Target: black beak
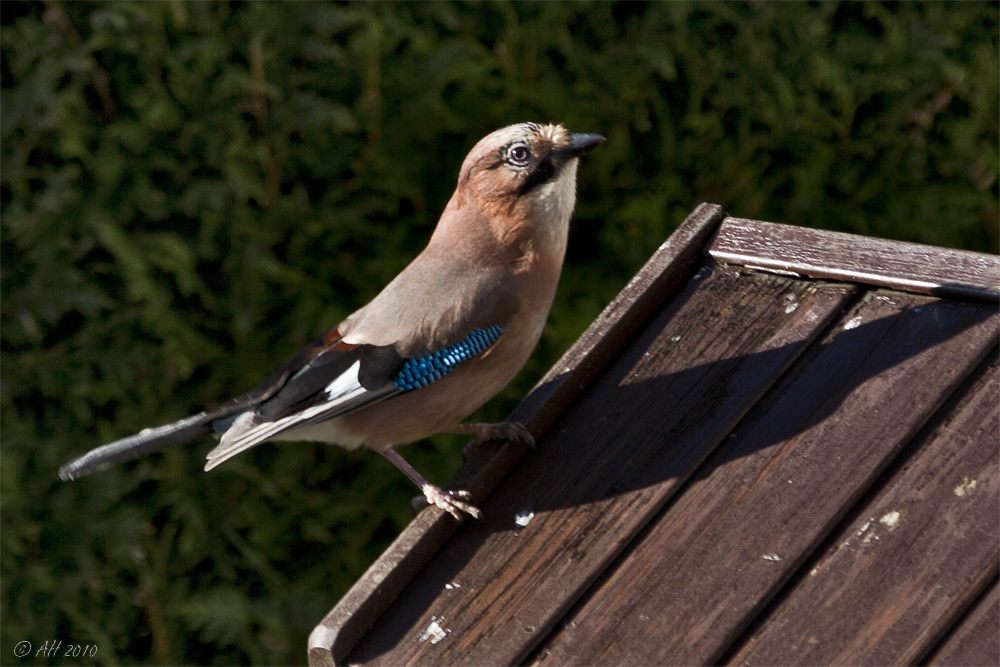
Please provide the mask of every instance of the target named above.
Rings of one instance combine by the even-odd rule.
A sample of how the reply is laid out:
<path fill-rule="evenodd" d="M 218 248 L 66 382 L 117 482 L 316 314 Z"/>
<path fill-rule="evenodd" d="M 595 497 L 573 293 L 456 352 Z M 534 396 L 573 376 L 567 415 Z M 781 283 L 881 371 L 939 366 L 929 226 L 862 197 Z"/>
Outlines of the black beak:
<path fill-rule="evenodd" d="M 571 133 L 570 137 L 571 141 L 570 146 L 557 152 L 560 157 L 569 158 L 580 157 L 592 149 L 604 143 L 606 139 L 603 135 L 588 133 Z"/>

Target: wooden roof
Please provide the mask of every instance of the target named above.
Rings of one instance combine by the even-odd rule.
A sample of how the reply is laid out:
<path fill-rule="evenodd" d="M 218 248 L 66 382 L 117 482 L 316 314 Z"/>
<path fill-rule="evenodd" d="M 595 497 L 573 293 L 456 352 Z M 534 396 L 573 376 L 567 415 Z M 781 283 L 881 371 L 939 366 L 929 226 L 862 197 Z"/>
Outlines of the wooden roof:
<path fill-rule="evenodd" d="M 520 405 L 512 418 L 526 423 L 539 442 L 532 451 L 515 444 L 487 444 L 476 451 L 451 484 L 472 491 L 486 518 L 460 523 L 435 508 L 426 508 L 312 633 L 310 664 L 853 664 L 1000 664 L 998 578 L 1000 566 L 1000 370 L 998 364 L 1000 257 L 725 217 L 719 206 L 701 205 Z"/>

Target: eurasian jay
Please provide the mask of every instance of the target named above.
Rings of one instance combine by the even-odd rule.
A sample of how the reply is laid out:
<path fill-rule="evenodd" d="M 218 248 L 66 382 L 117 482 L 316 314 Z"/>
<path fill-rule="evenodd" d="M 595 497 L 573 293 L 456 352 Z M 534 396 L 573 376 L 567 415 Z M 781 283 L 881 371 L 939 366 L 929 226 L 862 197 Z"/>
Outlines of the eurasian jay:
<path fill-rule="evenodd" d="M 560 276 L 574 204 L 578 158 L 605 140 L 601 135 L 572 133 L 561 125 L 524 123 L 497 130 L 477 143 L 463 162 L 456 189 L 426 247 L 377 297 L 289 359 L 256 388 L 211 410 L 98 447 L 60 468 L 61 479 L 72 480 L 111 465 L 214 433 L 221 438 L 207 456 L 206 471 L 240 453 L 268 440 L 315 441 L 353 449 L 363 444 L 385 456 L 419 487 L 428 501 L 460 519 L 460 512 L 481 516 L 465 491 L 445 491 L 427 481 L 392 448 L 443 432 L 471 434 L 481 439 L 533 440 L 527 429 L 517 423 L 460 423 L 510 382 L 525 363 L 542 334 Z"/>

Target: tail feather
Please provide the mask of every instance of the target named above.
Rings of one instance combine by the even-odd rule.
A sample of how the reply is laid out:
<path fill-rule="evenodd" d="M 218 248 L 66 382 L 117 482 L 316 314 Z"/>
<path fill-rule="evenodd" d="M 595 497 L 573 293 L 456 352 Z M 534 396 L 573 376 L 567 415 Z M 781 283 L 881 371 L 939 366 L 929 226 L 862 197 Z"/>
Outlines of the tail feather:
<path fill-rule="evenodd" d="M 334 328 L 299 351 L 254 389 L 216 408 L 158 428 L 146 429 L 137 434 L 94 449 L 60 468 L 58 476 L 66 482 L 108 467 L 113 464 L 134 459 L 173 446 L 184 444 L 213 432 L 220 433 L 226 431 L 241 414 L 272 398 L 291 378 L 310 363 L 317 356 L 336 349 L 340 342 L 339 331 Z"/>
<path fill-rule="evenodd" d="M 94 449 L 61 467 L 58 476 L 64 481 L 70 481 L 108 467 L 116 463 L 130 460 L 177 445 L 182 445 L 212 432 L 212 419 L 209 413 L 204 412 L 161 427 L 146 429 L 137 434 L 118 440 Z"/>
<path fill-rule="evenodd" d="M 255 424 L 251 418 L 244 424 L 237 423 L 221 437 L 220 443 L 208 453 L 205 471 L 210 470 L 227 460 L 281 433 L 331 419 L 359 408 L 379 402 L 400 393 L 399 389 L 392 384 L 373 391 L 367 391 L 355 382 L 355 386 L 344 391 L 333 401 L 312 406 L 294 414 L 272 421 Z"/>

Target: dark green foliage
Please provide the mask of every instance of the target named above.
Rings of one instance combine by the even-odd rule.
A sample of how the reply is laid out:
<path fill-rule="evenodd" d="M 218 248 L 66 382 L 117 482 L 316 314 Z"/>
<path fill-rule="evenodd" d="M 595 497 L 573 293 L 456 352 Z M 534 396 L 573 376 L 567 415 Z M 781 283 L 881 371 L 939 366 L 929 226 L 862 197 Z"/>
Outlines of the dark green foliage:
<path fill-rule="evenodd" d="M 998 206 L 998 29 L 995 3 L 401 4 L 113 2 L 96 4 L 4 3 L 2 38 L 2 635 L 0 663 L 43 664 L 12 657 L 17 641 L 96 642 L 101 664 L 303 664 L 307 633 L 410 518 L 411 483 L 377 455 L 314 445 L 267 445 L 204 475 L 206 442 L 65 484 L 55 478 L 58 465 L 98 444 L 185 416 L 249 388 L 302 345 L 375 295 L 420 249 L 450 195 L 463 155 L 483 134 L 513 121 L 551 121 L 610 138 L 581 164 L 577 213 L 566 271 L 545 339 L 524 374 L 478 417 L 501 419 L 698 202 L 719 202 L 732 214 L 996 253 Z M 414 465 L 444 483 L 459 465 L 461 439 L 443 437 L 405 449 Z"/>

